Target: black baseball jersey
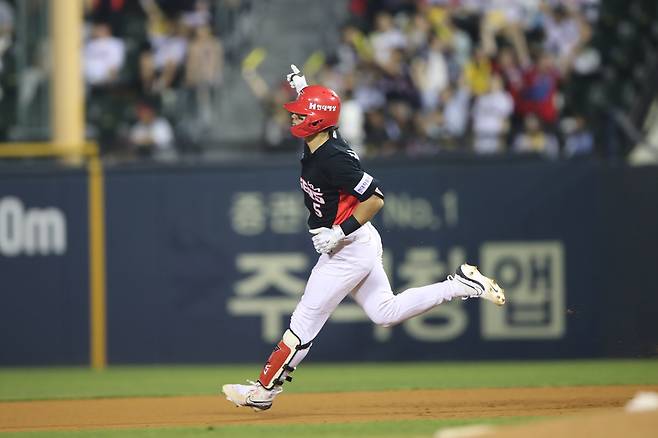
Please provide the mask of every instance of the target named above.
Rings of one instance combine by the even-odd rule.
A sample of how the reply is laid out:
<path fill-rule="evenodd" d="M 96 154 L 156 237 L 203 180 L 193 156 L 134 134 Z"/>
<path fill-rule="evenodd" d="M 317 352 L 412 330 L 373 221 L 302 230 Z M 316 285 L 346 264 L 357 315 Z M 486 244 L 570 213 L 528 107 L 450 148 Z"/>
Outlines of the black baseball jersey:
<path fill-rule="evenodd" d="M 300 182 L 304 195 L 305 204 L 309 212 L 308 227 L 312 229 L 323 227 L 331 228 L 333 225 L 340 224 L 348 218 L 359 203 L 367 199 L 377 191 L 377 196 L 384 197 L 378 189 L 379 182 L 363 170 L 357 154 L 333 131 L 327 141 L 312 153 L 306 144 L 301 162 L 302 168 Z"/>

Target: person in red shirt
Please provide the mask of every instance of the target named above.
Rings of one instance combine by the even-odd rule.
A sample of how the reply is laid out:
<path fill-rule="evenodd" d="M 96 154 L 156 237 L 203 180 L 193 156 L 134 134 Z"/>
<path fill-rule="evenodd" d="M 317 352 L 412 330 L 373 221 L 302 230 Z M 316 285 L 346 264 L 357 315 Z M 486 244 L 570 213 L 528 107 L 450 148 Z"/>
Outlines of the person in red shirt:
<path fill-rule="evenodd" d="M 555 67 L 553 56 L 547 52 L 543 52 L 539 54 L 536 64 L 526 69 L 523 75 L 523 84 L 520 95 L 519 103 L 519 112 L 523 115 L 534 114 L 542 121 L 545 126 L 551 126 L 555 125 L 558 119 L 558 111 L 556 103 L 556 98 L 560 76 L 559 70 Z"/>

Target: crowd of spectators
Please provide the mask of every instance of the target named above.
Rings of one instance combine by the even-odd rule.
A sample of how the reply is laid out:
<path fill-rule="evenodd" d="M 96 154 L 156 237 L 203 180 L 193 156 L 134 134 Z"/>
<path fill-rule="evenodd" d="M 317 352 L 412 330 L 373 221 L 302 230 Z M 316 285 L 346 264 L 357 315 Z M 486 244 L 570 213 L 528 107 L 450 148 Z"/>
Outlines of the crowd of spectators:
<path fill-rule="evenodd" d="M 597 53 L 588 45 L 598 10 L 598 0 L 397 0 L 374 2 L 351 0 L 349 6 L 353 20 L 343 26 L 340 46 L 328 55 L 324 67 L 310 80 L 333 88 L 342 96 L 344 108 L 340 124 L 342 135 L 368 156 L 427 155 L 447 151 L 472 151 L 478 154 L 523 153 L 531 152 L 551 158 L 584 156 L 592 153 L 594 141 L 588 125 L 587 115 L 581 106 L 572 103 L 564 91 L 574 77 L 586 77 L 594 72 L 598 65 Z"/>
<path fill-rule="evenodd" d="M 86 5 L 86 35 L 83 53 L 84 74 L 87 90 L 87 110 L 91 135 L 98 138 L 105 152 L 116 155 L 146 157 L 162 160 L 175 159 L 181 144 L 192 142 L 213 126 L 215 98 L 222 84 L 224 65 L 224 46 L 220 37 L 214 30 L 215 7 L 219 3 L 208 0 L 141 0 L 134 2 L 123 0 L 87 0 Z M 242 6 L 240 0 L 224 0 L 221 10 L 226 12 Z"/>
<path fill-rule="evenodd" d="M 589 156 L 595 153 L 592 119 L 580 85 L 598 74 L 602 59 L 591 40 L 599 15 L 599 0 L 347 0 L 350 19 L 340 27 L 340 44 L 324 50 L 324 61 L 305 73 L 309 81 L 334 88 L 342 98 L 340 132 L 360 154 L 376 158 L 397 155 L 424 156 L 447 152 L 489 155 L 533 153 L 551 159 Z M 88 137 L 98 139 L 105 154 L 171 160 L 188 146 L 202 145 L 217 125 L 219 99 L 224 81 L 225 67 L 241 69 L 246 83 L 262 105 L 264 121 L 261 141 L 267 151 L 296 150 L 300 143 L 289 135 L 289 116 L 280 104 L 295 97 L 287 85 L 270 87 L 257 72 L 258 56 L 243 57 L 248 51 L 258 55 L 257 48 L 231 40 L 237 17 L 250 14 L 251 0 L 85 0 L 85 28 L 83 50 L 83 72 L 85 81 Z M 39 84 L 47 83 L 49 63 L 47 50 L 36 50 L 37 61 L 19 74 L 16 98 L 24 108 L 35 98 Z M 14 33 L 15 1 L 0 0 L 0 77 Z"/>

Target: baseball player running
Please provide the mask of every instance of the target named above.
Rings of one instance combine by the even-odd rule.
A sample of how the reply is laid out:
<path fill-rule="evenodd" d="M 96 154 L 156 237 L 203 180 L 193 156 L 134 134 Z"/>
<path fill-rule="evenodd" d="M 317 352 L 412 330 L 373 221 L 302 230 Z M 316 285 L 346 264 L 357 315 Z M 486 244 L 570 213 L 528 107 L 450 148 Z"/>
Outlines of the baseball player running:
<path fill-rule="evenodd" d="M 269 410 L 275 397 L 281 392 L 284 382 L 293 380 L 290 375 L 309 352 L 312 343 L 334 310 L 347 295 L 351 295 L 374 323 L 387 327 L 395 325 L 453 299 L 479 297 L 499 305 L 505 304 L 504 291 L 495 281 L 481 274 L 475 266 L 464 264 L 444 281 L 406 290 L 396 295 L 392 291 L 382 263 L 382 245 L 380 236 L 370 221 L 384 205 L 384 194 L 377 179 L 363 169 L 357 155 L 338 134 L 336 128 L 339 118 L 341 104 L 338 95 L 330 89 L 319 85 L 308 86 L 300 71 L 293 65 L 287 79 L 298 94 L 297 100 L 283 105 L 291 114 L 291 133 L 305 141 L 300 182 L 309 216 L 308 223 L 313 244 L 320 256 L 310 275 L 303 294 L 291 317 L 289 326 L 266 362 L 257 381 L 247 384 L 225 384 L 222 389 L 228 400 L 239 406 L 250 407 L 257 411 Z"/>

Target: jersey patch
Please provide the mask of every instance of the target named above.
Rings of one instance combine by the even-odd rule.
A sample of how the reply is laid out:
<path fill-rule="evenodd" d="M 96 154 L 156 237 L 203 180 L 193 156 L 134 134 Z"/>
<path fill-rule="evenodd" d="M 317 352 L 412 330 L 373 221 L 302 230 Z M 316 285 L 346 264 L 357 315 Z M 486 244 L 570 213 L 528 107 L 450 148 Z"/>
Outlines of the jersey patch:
<path fill-rule="evenodd" d="M 359 182 L 354 188 L 355 192 L 361 195 L 363 195 L 373 181 L 373 177 L 368 174 L 369 173 L 364 172 L 363 176 Z"/>

